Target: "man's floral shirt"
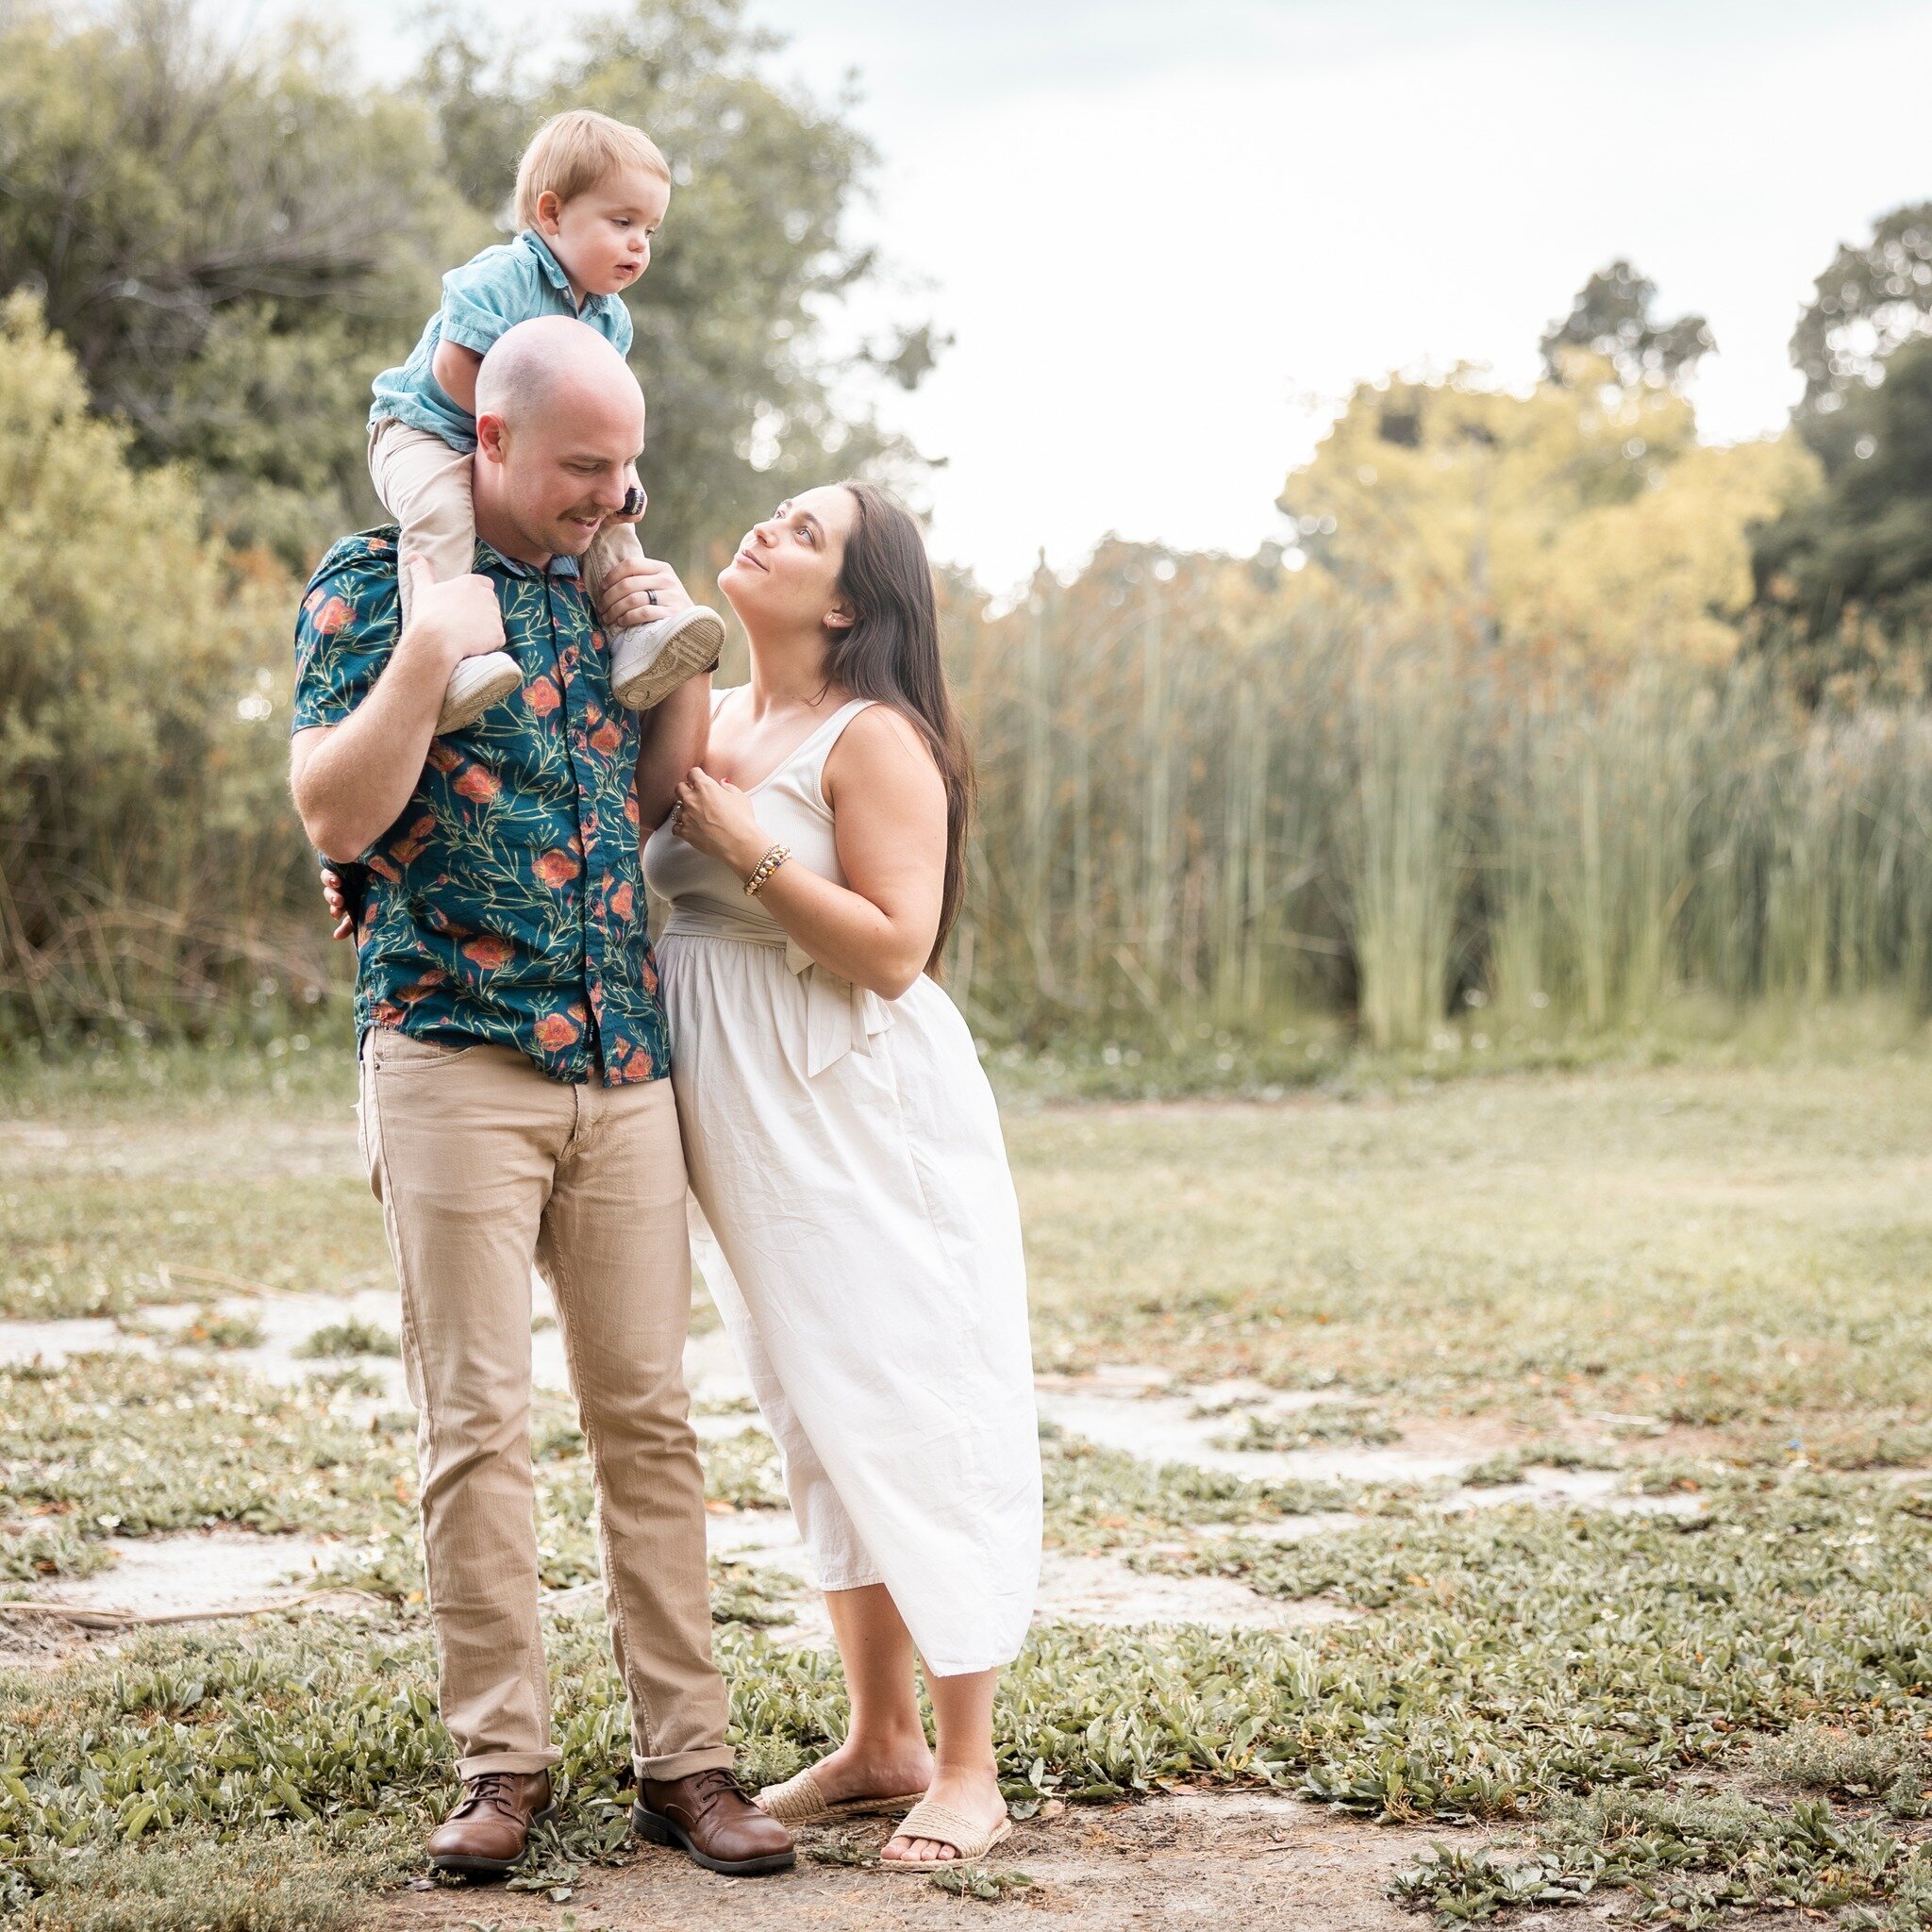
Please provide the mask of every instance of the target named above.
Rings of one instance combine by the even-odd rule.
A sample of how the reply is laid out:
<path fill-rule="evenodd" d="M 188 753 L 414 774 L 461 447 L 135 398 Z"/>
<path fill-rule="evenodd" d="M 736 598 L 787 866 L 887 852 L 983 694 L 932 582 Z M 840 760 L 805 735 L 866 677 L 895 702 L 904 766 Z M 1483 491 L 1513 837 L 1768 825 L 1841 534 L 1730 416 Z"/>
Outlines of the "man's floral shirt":
<path fill-rule="evenodd" d="M 524 670 L 525 685 L 463 731 L 433 740 L 419 784 L 399 819 L 359 859 L 368 877 L 358 922 L 357 1030 L 391 1026 L 430 1042 L 460 1046 L 484 1041 L 516 1048 L 555 1079 L 617 1085 L 668 1074 L 670 1047 L 645 923 L 635 778 L 641 723 L 610 697 L 608 650 L 572 558 L 539 571 L 478 543 L 475 567 L 496 583 L 508 650 Z M 371 692 L 400 634 L 394 526 L 390 526 L 341 540 L 322 561 L 305 593 L 297 622 L 294 729 L 341 724 Z"/>

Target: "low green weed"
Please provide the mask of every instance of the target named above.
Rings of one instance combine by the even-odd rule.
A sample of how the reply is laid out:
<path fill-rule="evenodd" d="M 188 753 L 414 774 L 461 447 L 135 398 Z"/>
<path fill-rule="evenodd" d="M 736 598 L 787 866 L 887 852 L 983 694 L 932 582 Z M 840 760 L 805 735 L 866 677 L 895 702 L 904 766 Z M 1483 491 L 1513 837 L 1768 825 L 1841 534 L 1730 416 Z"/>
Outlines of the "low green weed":
<path fill-rule="evenodd" d="M 360 1318 L 350 1317 L 340 1323 L 323 1325 L 312 1331 L 293 1352 L 299 1357 L 316 1359 L 366 1356 L 395 1357 L 401 1353 L 398 1336 Z"/>

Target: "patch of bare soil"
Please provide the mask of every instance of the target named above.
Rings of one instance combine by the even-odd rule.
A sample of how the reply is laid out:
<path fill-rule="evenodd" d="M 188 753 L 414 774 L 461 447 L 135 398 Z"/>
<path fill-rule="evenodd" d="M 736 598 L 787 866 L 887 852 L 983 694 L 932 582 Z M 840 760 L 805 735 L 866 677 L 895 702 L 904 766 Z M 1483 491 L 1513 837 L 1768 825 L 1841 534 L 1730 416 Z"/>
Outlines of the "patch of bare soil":
<path fill-rule="evenodd" d="M 1196 1927 L 1218 1932 L 1414 1932 L 1419 1922 L 1386 1896 L 1393 1874 L 1415 1862 L 1442 1829 L 1382 1829 L 1321 1807 L 1266 1794 L 1187 1793 L 1131 1806 L 1075 1807 L 1054 1819 L 1024 1823 L 988 1863 L 989 1872 L 1025 1874 L 1033 1884 L 988 1903 L 941 1892 L 924 1876 L 818 1861 L 812 1851 L 874 1856 L 891 1834 L 891 1823 L 800 1833 L 800 1863 L 791 1874 L 734 1880 L 705 1873 L 676 1852 L 642 1847 L 625 1866 L 587 1873 L 565 1905 L 491 1888 L 398 1893 L 370 1907 L 369 1932 L 520 1932 L 563 1928 L 569 1912 L 582 1932 L 917 1932 L 984 1923 L 1108 1932 Z"/>

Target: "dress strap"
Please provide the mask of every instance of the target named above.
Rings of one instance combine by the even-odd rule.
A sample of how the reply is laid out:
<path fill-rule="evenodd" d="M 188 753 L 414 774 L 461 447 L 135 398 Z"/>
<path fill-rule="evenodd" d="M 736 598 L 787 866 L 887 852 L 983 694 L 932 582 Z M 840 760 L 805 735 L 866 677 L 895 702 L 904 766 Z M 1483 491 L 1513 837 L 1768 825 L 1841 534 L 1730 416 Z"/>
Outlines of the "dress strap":
<path fill-rule="evenodd" d="M 808 790 L 821 809 L 829 809 L 824 796 L 822 781 L 825 761 L 849 723 L 876 701 L 865 698 L 849 700 L 825 721 L 799 748 L 788 764 L 795 763 L 808 757 Z"/>

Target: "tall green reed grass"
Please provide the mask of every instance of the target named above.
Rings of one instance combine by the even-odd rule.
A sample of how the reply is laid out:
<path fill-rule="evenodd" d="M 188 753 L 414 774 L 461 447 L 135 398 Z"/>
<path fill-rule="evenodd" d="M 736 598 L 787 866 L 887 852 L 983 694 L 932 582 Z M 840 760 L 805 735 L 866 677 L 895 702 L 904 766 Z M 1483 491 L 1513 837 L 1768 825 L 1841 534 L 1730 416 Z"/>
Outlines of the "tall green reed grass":
<path fill-rule="evenodd" d="M 956 625 L 955 674 L 979 752 L 982 793 L 971 902 L 953 947 L 951 986 L 979 1025 L 1037 1043 L 1068 1031 L 1183 1040 L 1194 1025 L 1256 1029 L 1310 1010 L 1343 1014 L 1375 1048 L 1424 1046 L 1453 1009 L 1492 1004 L 1504 1024 L 1595 1031 L 1647 1024 L 1681 995 L 1816 1004 L 1885 992 L 1932 1009 L 1932 712 L 1903 708 L 1807 713 L 1761 664 L 1702 672 L 1667 653 L 1613 674 L 1552 664 L 1449 619 L 1418 621 L 1328 600 L 1231 597 L 1228 565 L 1157 575 L 1153 555 L 1119 546 L 1071 588 L 1041 573 L 1030 600 L 1006 618 Z"/>

